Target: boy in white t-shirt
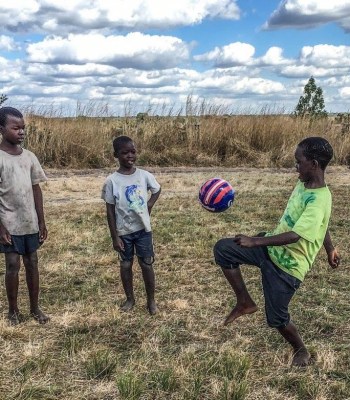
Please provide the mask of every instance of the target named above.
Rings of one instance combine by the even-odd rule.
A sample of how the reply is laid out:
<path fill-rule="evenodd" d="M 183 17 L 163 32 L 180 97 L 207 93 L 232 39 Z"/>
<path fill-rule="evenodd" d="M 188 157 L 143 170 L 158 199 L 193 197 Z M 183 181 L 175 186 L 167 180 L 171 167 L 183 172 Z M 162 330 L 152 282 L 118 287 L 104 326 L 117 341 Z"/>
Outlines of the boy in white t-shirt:
<path fill-rule="evenodd" d="M 37 250 L 47 237 L 43 208 L 43 198 L 39 183 L 47 180 L 38 160 L 33 153 L 21 147 L 25 134 L 25 127 L 23 116 L 17 109 L 10 107 L 2 107 L 0 111 L 0 131 L 2 135 L 2 140 L 0 144 L 0 252 L 5 254 L 5 262 L 6 266 L 5 283 L 9 306 L 8 315 L 9 322 L 14 325 L 18 324 L 23 318 L 18 308 L 17 302 L 19 282 L 18 275 L 20 268 L 20 255 L 22 257 L 26 272 L 26 278 L 29 294 L 31 315 L 41 324 L 48 322 L 49 317 L 44 314 L 38 306 L 39 288 L 39 276 Z"/>
<path fill-rule="evenodd" d="M 119 169 L 108 177 L 104 184 L 101 197 L 106 203 L 107 218 L 114 249 L 120 254 L 120 274 L 126 297 L 120 308 L 124 311 L 130 311 L 135 303 L 133 288 L 133 276 L 132 267 L 135 252 L 142 271 L 147 297 L 147 307 L 150 314 L 154 315 L 157 311 L 154 295 L 155 291 L 155 277 L 153 267 L 154 255 L 150 217 L 151 210 L 158 199 L 161 191 L 160 185 L 152 174 L 134 166 L 136 159 L 136 149 L 132 139 L 126 136 L 120 136 L 113 140 L 114 155 L 119 161 Z M 148 200 L 148 190 L 152 194 Z"/>

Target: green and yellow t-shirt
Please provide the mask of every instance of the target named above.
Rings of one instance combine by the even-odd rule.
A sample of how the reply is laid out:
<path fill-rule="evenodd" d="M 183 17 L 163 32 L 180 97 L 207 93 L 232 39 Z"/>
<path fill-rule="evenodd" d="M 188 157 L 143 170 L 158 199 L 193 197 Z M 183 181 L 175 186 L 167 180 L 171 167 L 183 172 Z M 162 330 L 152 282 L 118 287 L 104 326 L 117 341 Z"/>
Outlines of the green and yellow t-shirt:
<path fill-rule="evenodd" d="M 268 253 L 273 263 L 286 272 L 302 281 L 314 262 L 316 256 L 323 244 L 331 213 L 332 199 L 330 191 L 327 186 L 315 189 L 306 189 L 301 181 L 299 181 L 291 195 L 284 213 L 275 230 L 267 235 L 276 235 L 287 232 L 292 231 L 298 234 L 300 238 L 296 243 L 280 246 L 268 246 Z"/>

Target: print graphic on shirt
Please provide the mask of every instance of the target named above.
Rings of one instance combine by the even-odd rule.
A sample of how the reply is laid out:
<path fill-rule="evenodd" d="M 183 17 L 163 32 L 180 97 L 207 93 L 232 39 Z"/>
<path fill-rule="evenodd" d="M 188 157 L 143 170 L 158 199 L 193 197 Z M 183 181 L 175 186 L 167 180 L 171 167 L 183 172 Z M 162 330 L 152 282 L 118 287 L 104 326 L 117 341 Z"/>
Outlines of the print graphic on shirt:
<path fill-rule="evenodd" d="M 316 196 L 315 193 L 311 192 L 311 193 L 304 194 L 303 199 L 306 206 L 308 203 L 312 203 L 316 200 Z"/>
<path fill-rule="evenodd" d="M 300 187 L 298 193 L 299 197 L 288 203 L 285 213 L 282 217 L 288 226 L 289 228 L 293 228 L 301 213 L 309 203 L 313 203 L 316 199 L 316 195 L 312 192 L 308 193 L 304 193 Z"/>
<path fill-rule="evenodd" d="M 294 219 L 293 221 L 292 217 L 288 214 L 284 216 L 284 218 L 287 224 L 290 228 L 293 228 L 295 224 Z"/>
<path fill-rule="evenodd" d="M 130 209 L 137 211 L 135 212 L 140 212 L 144 209 L 145 201 L 143 197 L 141 195 L 141 189 L 136 185 L 131 185 L 126 187 L 125 194 Z"/>
<path fill-rule="evenodd" d="M 296 268 L 298 265 L 297 261 L 293 258 L 289 251 L 285 248 L 281 248 L 273 247 L 272 249 L 272 253 L 274 257 L 275 257 L 279 264 L 279 265 L 283 265 L 285 268 L 289 270 L 289 269 Z"/>

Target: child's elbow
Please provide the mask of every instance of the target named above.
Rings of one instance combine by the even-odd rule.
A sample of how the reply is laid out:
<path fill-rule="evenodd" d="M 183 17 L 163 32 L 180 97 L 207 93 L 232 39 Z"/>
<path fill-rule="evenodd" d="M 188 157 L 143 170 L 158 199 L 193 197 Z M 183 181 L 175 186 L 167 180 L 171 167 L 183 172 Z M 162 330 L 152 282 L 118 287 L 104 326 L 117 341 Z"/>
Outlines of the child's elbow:
<path fill-rule="evenodd" d="M 291 243 L 295 243 L 299 241 L 300 237 L 299 235 L 294 232 L 291 232 Z"/>

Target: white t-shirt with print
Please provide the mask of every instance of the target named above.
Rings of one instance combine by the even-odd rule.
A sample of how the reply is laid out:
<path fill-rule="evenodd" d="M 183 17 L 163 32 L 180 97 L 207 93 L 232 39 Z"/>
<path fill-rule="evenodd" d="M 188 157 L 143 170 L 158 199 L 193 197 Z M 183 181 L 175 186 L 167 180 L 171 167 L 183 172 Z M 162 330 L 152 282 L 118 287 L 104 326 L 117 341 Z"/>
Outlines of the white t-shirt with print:
<path fill-rule="evenodd" d="M 32 186 L 48 180 L 36 156 L 30 151 L 24 149 L 20 155 L 12 155 L 0 149 L 0 221 L 11 235 L 18 235 L 33 234 L 39 231 L 37 214 L 36 212 Z"/>
<path fill-rule="evenodd" d="M 102 190 L 101 198 L 107 203 L 115 205 L 115 210 L 117 231 L 119 236 L 133 233 L 143 229 L 147 232 L 151 231 L 150 217 L 147 205 L 149 191 L 153 194 L 160 190 L 160 185 L 152 174 L 142 169 L 136 168 L 135 172 L 130 175 L 126 175 L 115 172 L 107 177 Z"/>

